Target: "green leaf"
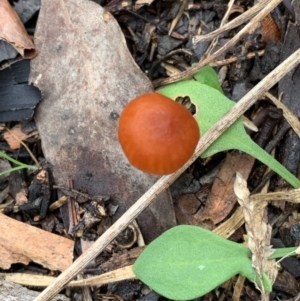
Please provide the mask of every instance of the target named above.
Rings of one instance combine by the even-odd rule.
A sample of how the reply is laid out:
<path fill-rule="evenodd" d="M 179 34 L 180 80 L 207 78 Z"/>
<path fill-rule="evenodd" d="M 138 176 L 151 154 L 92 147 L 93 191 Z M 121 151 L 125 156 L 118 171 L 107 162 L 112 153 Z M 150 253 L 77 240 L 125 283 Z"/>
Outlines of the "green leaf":
<path fill-rule="evenodd" d="M 264 272 L 262 274 L 262 279 L 264 288 L 266 292 L 272 292 L 272 282 L 268 275 Z"/>
<path fill-rule="evenodd" d="M 267 258 L 272 259 L 273 259 L 277 258 L 293 256 L 297 255 L 297 251 L 298 247 L 291 247 L 287 248 L 283 248 L 275 249 L 273 253 Z"/>
<path fill-rule="evenodd" d="M 223 94 L 223 90 L 219 82 L 218 75 L 214 69 L 211 66 L 207 65 L 199 70 L 194 76 L 195 80 L 203 84 L 205 84 L 217 90 Z"/>
<path fill-rule="evenodd" d="M 177 300 L 187 300 L 196 298 L 205 294 L 235 275 L 240 273 L 253 281 L 256 277 L 256 273 L 252 267 L 249 250 L 242 245 L 227 240 L 205 229 L 194 226 L 182 225 L 173 228 L 167 231 L 151 243 L 142 253 L 135 263 L 133 269 L 136 276 L 150 287 L 160 294 L 170 299 Z"/>
<path fill-rule="evenodd" d="M 233 107 L 235 103 L 216 90 L 208 86 L 192 80 L 188 80 L 169 85 L 158 91 L 160 93 L 174 99 L 180 96 L 189 96 L 191 100 L 197 107 L 196 119 L 200 127 L 200 131 L 202 136 L 218 121 Z M 295 188 L 300 188 L 300 181 L 283 166 L 254 142 L 251 139 L 247 134 L 244 128 L 241 118 L 240 118 L 214 142 L 210 146 L 201 156 L 204 158 L 215 154 L 215 153 L 231 149 L 238 149 L 251 155 L 275 171 L 283 178 Z"/>

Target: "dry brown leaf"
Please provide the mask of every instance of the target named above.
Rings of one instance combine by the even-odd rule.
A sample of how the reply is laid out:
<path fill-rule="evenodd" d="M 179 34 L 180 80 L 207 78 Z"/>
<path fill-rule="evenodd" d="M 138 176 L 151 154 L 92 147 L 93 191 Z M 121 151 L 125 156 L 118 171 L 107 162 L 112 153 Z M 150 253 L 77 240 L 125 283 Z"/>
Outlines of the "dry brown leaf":
<path fill-rule="evenodd" d="M 195 220 L 193 216 L 197 211 L 199 208 L 201 204 L 198 198 L 193 194 L 186 194 L 179 196 L 178 200 L 176 203 L 175 208 L 175 212 L 178 224 L 192 224 L 190 225 L 196 224 Z"/>
<path fill-rule="evenodd" d="M 13 46 L 19 53 L 22 57 L 26 59 L 30 59 L 36 56 L 37 52 L 33 42 L 27 33 L 22 22 L 17 14 L 11 6 L 7 0 L 0 0 L 0 38 Z"/>
<path fill-rule="evenodd" d="M 49 269 L 63 271 L 73 262 L 73 254 L 74 242 L 61 236 L 53 234 L 5 216 L 4 214 L 0 214 L 0 231 L 1 235 L 0 246 L 1 257 L 0 255 L 0 267 L 4 269 L 10 268 L 11 264 L 20 262 L 26 264 L 32 261 L 36 262 Z"/>
<path fill-rule="evenodd" d="M 52 166 L 56 183 L 65 186 L 69 179 L 73 179 L 75 190 L 85 188 L 91 196 L 110 195 L 114 204 L 119 206 L 114 219 L 119 217 L 146 191 L 156 182 L 157 178 L 143 173 L 130 166 L 122 151 L 117 138 L 118 119 L 125 105 L 133 98 L 152 89 L 151 83 L 134 62 L 127 48 L 123 34 L 113 16 L 95 2 L 82 0 L 50 1 L 43 1 L 34 38 L 40 54 L 32 61 L 32 79 L 43 93 L 44 98 L 39 106 L 35 116 L 45 156 Z M 165 191 L 158 197 L 159 199 L 139 216 L 138 222 L 146 241 L 150 241 L 170 227 L 175 225 L 174 209 L 168 195 Z"/>
<path fill-rule="evenodd" d="M 221 169 L 216 177 L 212 187 L 211 193 L 209 195 L 204 209 L 199 211 L 195 216 L 197 221 L 211 220 L 215 224 L 221 222 L 231 212 L 233 208 L 236 203 L 236 198 L 234 194 L 233 187 L 237 171 L 241 173 L 244 178 L 248 178 L 253 166 L 255 160 L 251 155 L 245 154 L 232 155 L 228 153 L 226 157 L 225 161 Z"/>
<path fill-rule="evenodd" d="M 12 150 L 19 149 L 21 146 L 21 142 L 19 141 L 23 141 L 27 139 L 28 137 L 28 135 L 24 133 L 21 129 L 21 126 L 22 125 L 18 124 L 8 131 L 6 131 L 3 135 L 4 138 L 7 142 Z"/>

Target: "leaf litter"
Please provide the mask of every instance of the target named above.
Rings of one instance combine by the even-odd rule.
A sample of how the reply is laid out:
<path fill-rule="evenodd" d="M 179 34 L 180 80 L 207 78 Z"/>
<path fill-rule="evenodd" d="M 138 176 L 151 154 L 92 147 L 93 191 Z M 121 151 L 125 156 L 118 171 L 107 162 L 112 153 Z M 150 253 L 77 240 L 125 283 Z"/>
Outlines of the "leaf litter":
<path fill-rule="evenodd" d="M 79 82 L 73 81 L 71 80 L 77 77 L 72 78 L 74 77 L 71 76 L 76 76 L 72 72 L 70 75 L 70 68 L 68 69 L 64 69 L 64 66 L 56 65 L 54 63 L 53 70 L 55 67 L 59 76 L 59 80 L 58 81 L 56 80 L 51 83 L 51 81 L 48 83 L 50 83 L 49 87 L 44 88 L 48 88 L 48 94 L 52 93 L 52 88 L 57 88 L 56 86 L 58 86 L 58 92 L 54 89 L 55 93 L 54 93 L 57 98 L 61 96 L 62 94 L 66 94 L 71 98 L 68 98 L 70 102 L 72 105 L 77 104 L 77 103 L 82 105 L 80 108 L 81 111 L 83 104 L 80 100 L 82 96 L 81 94 L 79 95 L 72 96 L 71 90 L 71 86 L 74 90 L 79 91 L 77 90 L 80 86 L 80 89 L 84 88 L 86 84 L 91 91 L 98 88 L 92 88 L 89 85 L 90 80 L 91 82 L 91 77 L 94 76 L 96 79 L 99 78 L 103 79 L 103 75 L 99 77 L 99 69 L 100 71 L 102 67 L 106 72 L 104 72 L 104 79 L 108 80 L 107 75 L 107 70 L 112 70 L 110 69 L 106 69 L 105 65 L 101 64 L 99 66 L 95 65 L 92 67 L 87 63 L 88 67 L 86 67 L 86 72 L 82 73 L 81 74 L 83 78 L 87 78 L 87 80 L 81 85 L 77 84 Z M 87 148 L 82 149 L 78 152 L 74 146 L 68 148 L 67 151 L 61 148 L 58 149 L 54 155 L 50 156 L 50 158 L 54 158 L 57 153 L 59 157 L 60 153 L 64 153 L 62 154 L 67 157 L 67 155 L 71 153 L 71 154 L 75 153 L 75 160 L 79 157 L 83 156 L 83 152 L 86 155 L 84 159 L 88 161 L 91 160 L 91 157 L 94 157 L 94 152 L 92 155 L 88 152 L 86 152 Z M 63 170 L 59 170 L 56 174 L 61 175 L 61 179 L 63 179 L 60 184 L 65 185 L 67 184 L 65 184 L 68 180 L 68 172 L 66 172 L 68 166 L 70 165 L 72 178 L 73 178 L 73 171 L 76 175 L 77 173 L 77 167 L 72 166 L 73 160 L 72 158 L 72 160 L 68 160 L 66 164 L 64 166 Z M 65 45 L 66 41 L 67 43 L 69 39 L 70 38 L 70 47 L 71 49 L 74 44 L 76 48 L 76 43 L 80 45 L 80 46 L 85 46 L 84 43 L 82 42 L 76 42 L 75 44 L 76 38 L 77 37 L 74 38 L 68 37 L 70 36 L 66 34 L 62 40 L 63 43 L 60 44 L 58 43 L 61 47 L 54 49 L 55 47 L 51 49 L 53 52 L 58 51 L 56 52 L 62 51 L 62 52 L 67 49 L 69 49 L 69 45 Z M 52 136 L 49 140 L 54 144 L 63 145 L 66 141 L 68 144 L 68 137 L 67 135 L 73 134 L 74 137 L 74 129 L 78 130 L 77 129 L 77 128 L 70 127 L 70 133 L 64 132 L 63 133 L 65 137 L 58 139 L 56 139 L 56 135 L 55 137 L 56 132 L 52 130 Z M 85 179 L 78 183 L 75 183 L 75 187 L 79 189 L 83 187 L 87 188 L 89 192 L 94 190 L 90 188 L 93 187 L 89 182 L 94 180 L 90 180 Z M 80 134 L 79 138 L 77 137 L 76 139 L 76 134 L 79 133 L 75 131 L 75 142 L 74 141 L 70 142 L 76 144 L 79 140 L 80 141 L 88 140 L 85 138 L 88 138 L 91 133 L 88 133 L 86 136 L 83 131 L 78 134 Z M 85 114 L 84 117 L 77 119 L 76 120 L 76 125 L 82 126 L 88 124 L 85 119 L 89 119 L 85 116 L 93 116 L 93 114 L 88 114 L 90 115 Z M 88 95 L 89 96 L 84 96 L 87 101 L 87 104 L 90 104 L 91 100 L 90 99 L 94 100 L 94 95 L 96 95 L 95 93 L 99 91 L 100 90 L 96 90 L 96 91 L 92 96 Z M 71 116 L 75 116 L 76 119 L 78 113 L 76 110 L 74 110 L 74 112 L 71 108 L 69 113 L 61 117 L 66 117 L 66 115 Z M 67 80 L 67 84 L 66 86 L 64 81 L 63 80 L 61 85 L 59 84 L 62 79 L 64 79 L 64 73 L 68 74 L 69 78 L 70 76 L 70 81 Z M 59 118 L 59 121 L 53 122 L 55 128 L 56 124 L 60 126 L 63 121 L 63 123 L 67 120 Z M 43 85 L 46 86 L 45 81 L 44 83 L 42 82 L 46 79 L 37 76 L 37 82 L 41 81 L 40 82 L 42 86 Z M 48 52 L 44 59 L 46 61 L 48 57 L 53 59 L 54 55 L 53 53 Z M 79 169 L 85 170 L 89 171 L 91 168 L 91 166 L 85 167 L 84 165 L 80 165 Z M 231 68 L 231 76 L 233 75 L 239 77 L 241 73 L 234 71 L 233 73 L 233 68 Z M 160 73 L 159 74 L 155 73 L 155 77 L 158 78 L 164 73 L 161 68 L 158 68 L 158 69 Z M 179 60 L 174 62 L 179 64 L 178 66 L 184 62 L 180 56 L 175 59 Z M 76 64 L 75 60 L 71 59 L 67 59 L 68 63 L 73 65 L 76 66 Z M 116 107 L 113 107 L 110 112 L 111 114 L 112 112 L 112 117 L 117 115 L 113 114 L 117 112 Z M 122 84 L 117 82 L 117 86 L 119 90 L 124 91 Z M 226 91 L 226 85 L 227 85 L 226 81 L 224 82 L 223 83 L 223 89 L 225 86 L 225 92 L 230 90 L 228 88 Z M 152 89 L 149 81 L 146 85 L 148 90 Z M 62 19 L 68 15 L 65 10 L 62 15 Z M 124 107 L 124 96 L 123 98 L 124 92 L 122 96 L 121 94 L 121 101 Z M 101 161 L 101 166 L 107 164 L 107 160 L 106 162 Z M 90 72 L 91 70 L 93 70 L 91 71 L 97 70 L 96 74 L 96 78 L 94 74 L 94 72 Z M 137 85 L 135 84 L 137 83 L 131 84 L 133 83 L 129 83 L 130 87 Z M 39 121 L 47 115 L 44 113 L 42 117 L 41 116 Z M 92 125 L 89 129 L 94 129 L 96 125 Z M 45 137 L 41 139 L 43 140 L 41 141 L 48 139 L 45 133 Z M 200 160 L 199 162 L 195 164 L 198 164 L 199 166 L 203 164 Z M 123 77 L 126 78 L 128 73 L 124 72 L 126 71 L 120 73 L 125 74 L 127 75 Z M 178 31 L 179 26 L 177 29 L 175 27 L 175 35 Z M 46 112 L 51 109 L 49 104 L 49 107 L 44 112 Z M 41 114 L 42 110 L 43 109 L 39 109 L 38 114 Z M 105 19 L 106 18 L 110 19 L 109 15 L 105 15 Z M 136 53 L 136 59 L 141 54 L 137 53 Z M 163 218 L 158 216 L 157 215 L 157 219 L 160 220 Z M 121 54 L 126 50 L 119 50 Z M 50 68 L 51 70 L 51 64 L 50 67 L 46 64 L 45 66 L 47 66 L 49 70 Z M 49 95 L 48 96 L 46 92 L 46 98 L 42 101 L 45 101 Z M 113 145 L 111 145 L 111 148 L 118 148 Z M 87 50 L 85 49 L 87 48 L 83 47 L 81 51 Z M 237 78 L 237 80 L 243 80 L 242 76 L 241 78 Z M 89 54 L 88 57 L 90 56 L 93 58 L 93 54 Z M 44 153 L 47 152 L 45 147 L 43 147 L 44 149 Z M 213 9 L 217 9 L 217 5 L 215 5 Z M 76 82 L 75 87 L 78 87 L 75 89 L 73 83 Z M 136 197 L 133 197 L 132 201 L 135 201 Z M 78 66 L 77 71 L 78 73 L 80 69 Z M 46 37 L 50 39 L 52 35 Z M 168 64 L 165 64 L 166 68 L 168 68 Z M 96 174 L 95 178 L 97 178 L 99 174 Z M 104 181 L 100 181 L 101 183 L 105 183 L 106 182 Z M 76 16 L 75 10 L 73 10 L 74 14 Z M 102 89 L 99 88 L 102 91 L 106 90 L 102 88 Z M 131 96 L 132 95 L 130 95 L 127 100 L 129 100 Z M 37 118 L 37 123 L 39 122 L 38 116 Z M 102 127 L 104 123 L 102 121 L 101 125 Z M 46 156 L 47 160 L 49 156 L 47 154 Z M 88 71 L 91 76 L 90 78 L 88 74 L 88 73 Z M 97 48 L 97 46 L 93 45 L 93 47 Z M 40 124 L 39 131 L 42 126 Z M 52 100 L 55 104 L 55 100 L 52 99 Z M 47 127 L 47 124 L 45 124 L 44 127 Z M 96 107 L 94 106 L 91 108 L 93 109 Z M 91 147 L 94 149 L 95 145 Z M 195 168 L 193 174 L 195 175 Z M 52 45 L 56 45 L 54 42 Z M 60 62 L 63 62 L 62 58 Z M 130 71 L 132 67 L 132 65 L 131 64 Z M 136 68 L 134 72 L 138 72 L 136 70 Z M 145 84 L 141 84 L 142 87 Z M 136 93 L 141 93 L 141 91 L 140 91 Z M 108 116 L 107 112 L 105 116 Z M 115 121 L 109 121 L 113 123 Z M 107 137 L 106 140 L 104 138 L 105 142 L 108 138 Z M 97 160 L 95 161 L 91 161 L 93 162 L 97 162 Z M 107 172 L 107 169 L 105 169 L 105 172 Z M 124 181 L 120 182 L 124 184 Z M 145 188 L 144 188 L 140 190 L 145 190 Z M 184 21 L 184 16 L 182 18 Z M 54 61 L 50 60 L 52 62 L 56 61 L 54 60 Z M 62 89 L 64 88 L 62 87 L 68 87 L 66 88 Z M 87 172 L 87 174 L 89 174 L 90 175 L 91 174 Z M 54 162 L 57 164 L 57 161 Z M 68 23 L 69 25 L 72 23 Z M 75 33 L 75 35 L 73 37 L 77 35 Z M 120 40 L 120 37 L 119 39 L 116 40 Z M 57 109 L 56 114 L 58 111 Z M 126 67 L 123 68 L 126 69 Z M 35 73 L 38 74 L 38 72 Z M 147 82 L 147 80 L 144 81 Z M 97 86 L 97 84 L 94 85 Z M 63 139 L 66 138 L 66 140 Z M 142 10 L 144 9 L 143 7 Z M 126 34 L 126 29 L 125 32 Z M 177 38 L 179 37 L 178 35 Z M 33 73 L 34 75 L 34 70 Z M 145 181 L 144 179 L 143 182 Z"/>

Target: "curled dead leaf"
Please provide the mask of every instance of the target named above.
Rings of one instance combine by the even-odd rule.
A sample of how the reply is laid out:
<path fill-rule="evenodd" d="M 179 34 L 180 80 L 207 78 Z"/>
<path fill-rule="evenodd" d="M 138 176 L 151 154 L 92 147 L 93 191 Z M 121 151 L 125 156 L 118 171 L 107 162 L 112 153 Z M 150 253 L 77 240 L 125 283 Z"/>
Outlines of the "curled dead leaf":
<path fill-rule="evenodd" d="M 20 54 L 23 58 L 30 59 L 37 55 L 37 51 L 33 42 L 27 33 L 22 22 L 17 14 L 10 5 L 7 0 L 0 0 L 0 38 L 13 46 Z"/>

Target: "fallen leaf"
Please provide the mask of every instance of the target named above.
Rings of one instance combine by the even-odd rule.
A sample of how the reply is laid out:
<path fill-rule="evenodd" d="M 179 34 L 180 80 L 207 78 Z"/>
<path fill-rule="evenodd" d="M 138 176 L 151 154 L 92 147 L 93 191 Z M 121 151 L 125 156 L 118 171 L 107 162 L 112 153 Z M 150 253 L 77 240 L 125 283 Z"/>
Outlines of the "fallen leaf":
<path fill-rule="evenodd" d="M 185 194 L 180 196 L 179 197 L 177 203 L 176 201 L 175 211 L 178 224 L 185 224 L 196 225 L 195 218 L 194 220 L 194 215 L 200 207 L 201 203 L 197 197 L 193 194 Z"/>
<path fill-rule="evenodd" d="M 52 164 L 54 177 L 57 184 L 65 185 L 69 179 L 73 179 L 75 189 L 85 188 L 91 196 L 110 195 L 114 205 L 120 205 L 113 219 L 118 218 L 146 191 L 156 182 L 157 178 L 138 171 L 129 164 L 122 151 L 117 138 L 117 128 L 119 116 L 127 103 L 138 95 L 152 90 L 151 83 L 134 62 L 128 50 L 121 30 L 111 14 L 92 1 L 72 0 L 60 1 L 42 1 L 35 39 L 40 54 L 32 62 L 32 80 L 43 92 L 44 98 L 39 106 L 35 117 L 46 159 Z M 174 210 L 168 195 L 165 191 L 158 198 L 156 202 L 140 215 L 138 222 L 146 241 L 152 240 L 161 233 L 175 224 Z"/>
<path fill-rule="evenodd" d="M 30 59 L 36 56 L 37 52 L 33 42 L 27 33 L 23 24 L 19 18 L 17 14 L 10 5 L 7 0 L 0 0 L 0 38 L 13 46 L 19 53 L 23 58 Z"/>
<path fill-rule="evenodd" d="M 242 154 L 232 155 L 228 153 L 226 157 L 225 161 L 220 170 L 214 181 L 211 191 L 206 202 L 205 207 L 201 210 L 194 216 L 198 222 L 206 220 L 211 220 L 215 224 L 219 223 L 226 218 L 233 209 L 237 201 L 233 189 L 234 182 L 236 177 L 236 173 L 237 171 L 242 174 L 244 178 L 248 178 L 253 166 L 255 159 L 251 156 L 247 154 Z"/>

